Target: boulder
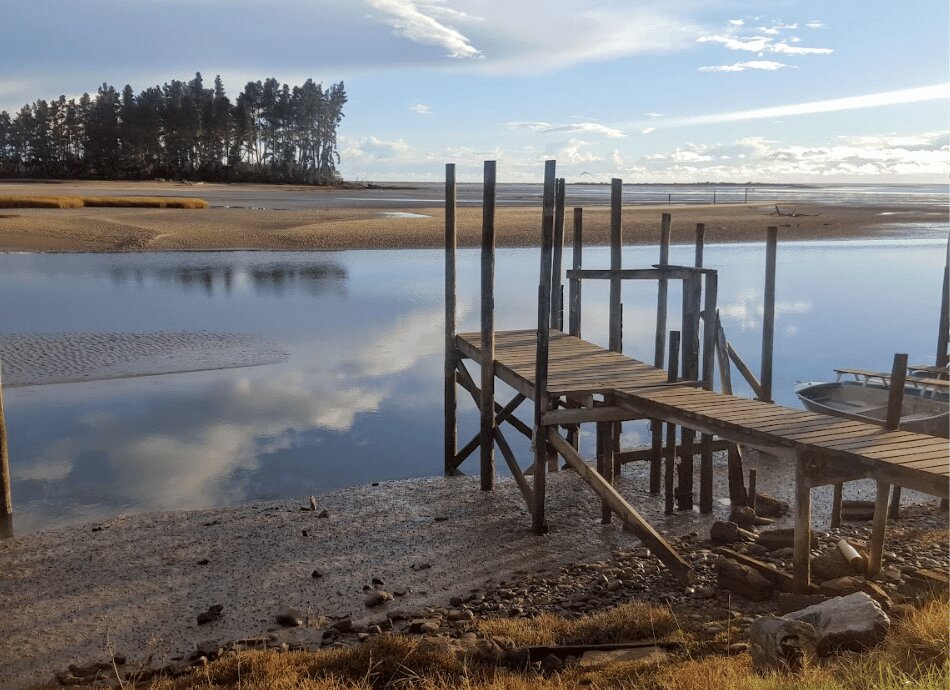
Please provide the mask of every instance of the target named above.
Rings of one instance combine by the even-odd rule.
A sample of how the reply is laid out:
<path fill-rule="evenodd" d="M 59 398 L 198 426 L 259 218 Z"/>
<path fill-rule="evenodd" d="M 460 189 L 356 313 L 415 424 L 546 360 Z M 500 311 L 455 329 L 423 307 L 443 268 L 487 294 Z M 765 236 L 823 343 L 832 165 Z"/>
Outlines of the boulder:
<path fill-rule="evenodd" d="M 847 596 L 856 592 L 865 592 L 879 603 L 885 609 L 890 606 L 890 597 L 880 585 L 854 576 L 847 576 L 825 581 L 819 587 L 819 593 L 829 597 Z"/>
<path fill-rule="evenodd" d="M 729 518 L 730 522 L 733 522 L 740 526 L 745 527 L 751 526 L 755 523 L 756 513 L 753 508 L 746 506 L 736 506 L 732 508 Z"/>
<path fill-rule="evenodd" d="M 879 604 L 865 592 L 857 592 L 846 596 L 833 598 L 827 601 L 784 616 L 785 619 L 799 621 L 811 624 L 817 632 L 817 651 L 820 656 L 827 656 L 839 651 L 858 651 L 875 646 L 884 638 L 890 626 L 890 620 Z"/>
<path fill-rule="evenodd" d="M 809 623 L 784 618 L 764 617 L 758 619 L 751 624 L 748 631 L 753 667 L 760 672 L 798 672 L 815 657 L 817 649 L 815 628 Z"/>
<path fill-rule="evenodd" d="M 773 592 L 773 586 L 771 582 L 750 567 L 727 558 L 720 558 L 717 563 L 718 585 L 722 588 L 727 589 L 740 596 L 753 601 L 762 601 L 770 598 Z"/>

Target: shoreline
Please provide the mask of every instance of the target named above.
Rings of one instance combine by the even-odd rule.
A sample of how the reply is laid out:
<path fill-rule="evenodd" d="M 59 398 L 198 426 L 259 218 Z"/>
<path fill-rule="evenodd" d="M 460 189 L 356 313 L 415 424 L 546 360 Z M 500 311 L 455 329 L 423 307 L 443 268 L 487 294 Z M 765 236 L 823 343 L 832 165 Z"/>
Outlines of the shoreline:
<path fill-rule="evenodd" d="M 221 642 L 275 632 L 292 634 L 297 642 L 319 641 L 328 621 L 347 617 L 358 623 L 401 611 L 409 616 L 433 606 L 445 606 L 450 597 L 490 589 L 529 573 L 554 572 L 566 564 L 602 562 L 640 543 L 617 523 L 602 525 L 597 497 L 570 471 L 549 476 L 550 534 L 539 538 L 530 531 L 530 519 L 514 480 L 501 478 L 493 492 L 479 492 L 477 477 L 430 477 L 360 485 L 317 494 L 319 512 L 303 510 L 307 498 L 249 503 L 226 507 L 120 516 L 96 523 L 47 530 L 0 543 L 0 599 L 4 599 L 7 634 L 0 641 L 0 685 L 19 687 L 46 680 L 70 663 L 85 664 L 106 657 L 110 649 L 137 660 L 152 655 L 162 665 L 206 642 Z M 716 501 L 713 514 L 683 513 L 664 517 L 662 498 L 646 493 L 647 463 L 626 464 L 616 486 L 658 530 L 692 550 L 702 547 L 712 521 L 727 519 L 726 457 L 716 454 Z M 788 469 L 781 462 L 749 453 L 748 464 L 759 468 L 760 492 L 789 500 Z M 375 577 L 403 595 L 382 607 L 364 607 L 364 587 Z M 291 605 L 314 622 L 286 632 L 274 627 L 275 611 Z M 814 491 L 815 530 L 823 530 L 831 507 L 831 486 Z M 195 616 L 215 604 L 225 607 L 221 621 L 197 626 Z M 873 482 L 849 483 L 848 498 L 873 498 Z M 666 596 L 664 570 L 658 570 L 659 583 L 633 598 Z M 907 490 L 905 504 L 928 504 L 929 498 Z M 791 515 L 776 520 L 774 527 L 791 526 Z"/>

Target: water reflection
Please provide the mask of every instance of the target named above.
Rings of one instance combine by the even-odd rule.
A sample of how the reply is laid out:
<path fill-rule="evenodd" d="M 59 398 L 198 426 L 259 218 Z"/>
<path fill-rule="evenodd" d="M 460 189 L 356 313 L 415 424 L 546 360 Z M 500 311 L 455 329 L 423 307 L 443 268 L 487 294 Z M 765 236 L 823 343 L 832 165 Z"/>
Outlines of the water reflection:
<path fill-rule="evenodd" d="M 185 508 L 304 495 L 354 483 L 436 474 L 441 471 L 442 253 L 436 250 L 289 254 L 257 252 L 209 254 L 0 256 L 0 318 L 9 332 L 180 330 L 239 330 L 269 338 L 290 354 L 288 361 L 263 367 L 11 389 L 6 400 L 18 532 L 138 511 Z M 821 380 L 834 366 L 887 367 L 894 351 L 908 351 L 914 361 L 932 361 L 945 245 L 941 242 L 785 244 L 779 251 L 774 395 L 779 402 L 796 405 L 792 388 L 797 379 Z M 763 256 L 760 245 L 708 246 L 707 265 L 720 268 L 720 307 L 727 335 L 747 362 L 758 362 Z M 529 328 L 536 316 L 537 253 L 529 249 L 498 252 L 497 328 Z M 653 350 L 655 287 L 633 283 L 624 287 L 625 352 L 648 360 Z M 459 260 L 460 330 L 477 329 L 478 251 L 462 251 Z M 607 339 L 607 284 L 585 284 L 584 335 L 603 345 Z M 477 429 L 477 413 L 464 395 L 460 400 L 460 439 L 467 440 Z M 651 264 L 657 248 L 639 247 L 625 251 L 625 266 Z M 631 443 L 646 439 L 646 426 L 634 422 L 624 426 L 624 439 Z M 867 319 L 864 308 L 876 304 L 894 305 L 888 319 Z M 585 266 L 607 266 L 606 247 L 585 252 Z M 670 325 L 678 323 L 680 296 L 675 283 L 670 290 Z M 688 262 L 689 248 L 674 247 L 671 261 Z M 527 440 L 511 437 L 515 453 L 528 453 Z M 581 450 L 591 453 L 592 437 L 584 435 Z M 497 397 L 507 399 L 512 393 L 500 386 Z"/>

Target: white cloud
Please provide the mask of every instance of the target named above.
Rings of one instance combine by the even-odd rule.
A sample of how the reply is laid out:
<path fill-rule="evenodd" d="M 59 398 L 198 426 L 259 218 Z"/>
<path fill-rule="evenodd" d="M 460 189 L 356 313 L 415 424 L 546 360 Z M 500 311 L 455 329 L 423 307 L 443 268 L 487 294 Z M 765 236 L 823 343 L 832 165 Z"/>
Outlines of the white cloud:
<path fill-rule="evenodd" d="M 412 149 L 402 137 L 396 140 L 385 140 L 371 135 L 352 139 L 340 136 L 340 147 L 344 156 L 356 161 L 386 159 L 397 158 L 405 156 Z"/>
<path fill-rule="evenodd" d="M 729 50 L 751 52 L 761 55 L 774 54 L 797 55 L 827 55 L 834 51 L 830 48 L 813 48 L 789 45 L 792 43 L 800 43 L 800 38 L 792 37 L 786 40 L 778 40 L 782 33 L 799 29 L 799 23 L 784 23 L 778 21 L 751 29 L 746 29 L 730 21 L 724 32 L 720 33 L 700 35 L 697 39 L 697 43 L 713 43 L 721 45 Z M 742 71 L 740 70 L 704 70 L 708 71 Z"/>
<path fill-rule="evenodd" d="M 731 19 L 727 21 L 730 25 L 740 27 L 738 26 L 743 26 L 745 22 L 741 19 Z"/>
<path fill-rule="evenodd" d="M 641 134 L 649 134 L 655 131 L 656 127 L 647 127 L 641 130 Z"/>
<path fill-rule="evenodd" d="M 725 65 L 705 66 L 698 68 L 698 71 L 705 72 L 739 72 L 751 70 L 775 71 L 790 66 L 784 63 L 774 61 L 762 60 L 738 62 L 729 65 Z"/>
<path fill-rule="evenodd" d="M 659 113 L 651 112 L 650 113 L 646 113 L 646 114 L 649 118 L 654 119 L 659 118 L 663 116 L 663 113 Z"/>
<path fill-rule="evenodd" d="M 574 132 L 598 134 L 610 138 L 624 138 L 626 134 L 622 130 L 598 123 L 590 122 L 582 122 L 562 124 L 555 124 L 538 121 L 532 122 L 507 122 L 508 129 L 526 129 L 530 131 L 544 134 L 555 133 L 570 133 Z"/>
<path fill-rule="evenodd" d="M 751 52 L 766 52 L 772 40 L 765 36 L 739 37 L 719 34 L 700 36 L 697 40 L 698 43 L 708 43 L 706 42 L 718 43 L 731 50 L 739 50 Z"/>
<path fill-rule="evenodd" d="M 453 58 L 477 58 L 482 56 L 482 52 L 473 46 L 469 39 L 456 29 L 441 22 L 431 15 L 435 13 L 447 14 L 436 3 L 410 0 L 368 0 L 369 4 L 381 13 L 380 20 L 393 27 L 396 33 L 418 43 L 442 46 L 448 51 L 447 56 Z M 459 19 L 468 15 L 456 11 L 448 14 L 449 18 Z"/>
<path fill-rule="evenodd" d="M 833 53 L 833 49 L 827 48 L 811 48 L 807 47 L 791 46 L 784 42 L 781 42 L 773 44 L 768 52 L 791 55 L 804 55 L 808 54 L 817 55 L 824 55 Z"/>
<path fill-rule="evenodd" d="M 602 160 L 602 158 L 589 150 L 584 150 L 590 143 L 577 139 L 572 139 L 559 149 L 555 157 L 559 163 L 564 163 L 568 165 L 575 165 L 581 163 L 588 163 Z"/>
<path fill-rule="evenodd" d="M 432 114 L 431 107 L 430 105 L 422 103 L 418 103 L 410 107 L 411 111 L 421 115 L 428 115 Z"/>
<path fill-rule="evenodd" d="M 814 29 L 824 28 L 825 24 L 819 20 L 812 20 L 805 23 L 805 26 L 809 28 Z"/>

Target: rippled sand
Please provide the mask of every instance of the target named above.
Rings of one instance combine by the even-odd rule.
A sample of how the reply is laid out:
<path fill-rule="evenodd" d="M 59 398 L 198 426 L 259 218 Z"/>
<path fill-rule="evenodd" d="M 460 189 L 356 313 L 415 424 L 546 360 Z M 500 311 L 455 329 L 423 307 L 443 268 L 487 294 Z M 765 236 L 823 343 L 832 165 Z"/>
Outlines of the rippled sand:
<path fill-rule="evenodd" d="M 284 361 L 287 356 L 276 344 L 262 337 L 242 333 L 180 332 L 158 331 L 159 332 L 52 333 L 0 334 L 3 384 L 9 387 L 111 379 L 263 365 Z"/>

